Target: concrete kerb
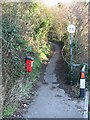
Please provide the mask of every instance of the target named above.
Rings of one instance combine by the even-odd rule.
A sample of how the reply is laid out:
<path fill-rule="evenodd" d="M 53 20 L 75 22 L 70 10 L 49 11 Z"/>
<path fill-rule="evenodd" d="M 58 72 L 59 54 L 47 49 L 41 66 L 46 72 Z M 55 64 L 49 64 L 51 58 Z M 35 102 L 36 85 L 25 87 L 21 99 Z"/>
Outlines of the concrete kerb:
<path fill-rule="evenodd" d="M 83 118 L 86 118 L 88 120 L 88 107 L 89 95 L 89 91 L 86 91 L 85 95 L 84 104 L 84 111 Z"/>

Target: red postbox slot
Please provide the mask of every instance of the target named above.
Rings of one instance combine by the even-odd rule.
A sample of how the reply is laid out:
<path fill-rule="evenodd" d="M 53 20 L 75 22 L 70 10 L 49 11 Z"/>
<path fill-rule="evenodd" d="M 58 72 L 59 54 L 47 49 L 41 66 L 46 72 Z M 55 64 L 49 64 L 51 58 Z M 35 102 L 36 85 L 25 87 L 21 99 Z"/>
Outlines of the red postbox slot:
<path fill-rule="evenodd" d="M 25 65 L 26 69 L 26 72 L 32 72 L 32 70 L 33 58 L 31 57 L 26 57 L 25 60 L 26 67 Z"/>

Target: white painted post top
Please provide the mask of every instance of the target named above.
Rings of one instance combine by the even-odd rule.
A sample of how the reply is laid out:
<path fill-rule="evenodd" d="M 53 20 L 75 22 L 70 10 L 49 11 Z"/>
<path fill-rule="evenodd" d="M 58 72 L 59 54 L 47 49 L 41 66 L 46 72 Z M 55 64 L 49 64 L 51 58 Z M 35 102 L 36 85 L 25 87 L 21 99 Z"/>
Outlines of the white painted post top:
<path fill-rule="evenodd" d="M 85 64 L 82 69 L 83 72 L 85 72 L 85 66 L 86 68 Z"/>

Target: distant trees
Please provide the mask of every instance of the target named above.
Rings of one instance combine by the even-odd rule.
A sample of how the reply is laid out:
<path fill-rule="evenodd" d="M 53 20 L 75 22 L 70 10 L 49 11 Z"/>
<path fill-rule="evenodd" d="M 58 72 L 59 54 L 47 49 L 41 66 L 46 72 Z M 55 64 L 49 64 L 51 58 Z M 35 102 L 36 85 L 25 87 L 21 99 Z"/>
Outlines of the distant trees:
<path fill-rule="evenodd" d="M 68 35 L 67 30 L 68 18 L 67 7 L 60 3 L 56 6 L 57 7 L 52 8 L 52 13 L 54 17 L 53 21 L 53 25 L 50 32 L 51 34 L 52 32 L 51 37 L 52 35 L 52 40 L 61 41 L 61 39 L 64 35 L 64 33 L 67 33 Z"/>
<path fill-rule="evenodd" d="M 53 23 L 51 28 L 49 32 L 49 36 L 50 40 L 55 41 L 62 41 L 64 44 L 63 51 L 63 55 L 68 64 L 69 62 L 70 64 L 70 40 L 69 42 L 70 37 L 69 33 L 67 31 L 67 26 L 71 24 L 74 24 L 76 28 L 75 34 L 74 32 L 73 35 L 73 39 L 72 43 L 73 53 L 73 62 L 77 64 L 81 64 L 81 65 L 85 63 L 88 64 L 88 4 L 81 2 L 75 2 L 77 3 L 73 3 L 70 5 L 61 4 L 59 3 L 57 7 L 52 8 L 52 13 L 54 16 Z M 72 84 L 77 84 L 79 82 L 80 74 L 80 67 L 72 67 L 74 68 L 72 72 L 70 71 L 69 73 L 67 70 L 68 74 L 68 82 L 72 82 Z M 67 68 L 69 69 L 69 67 Z"/>
<path fill-rule="evenodd" d="M 69 33 L 67 31 L 67 26 L 70 24 L 74 24 L 76 28 L 76 30 L 74 34 L 73 35 L 73 52 L 74 62 L 77 63 L 87 63 L 88 55 L 88 4 L 86 3 L 80 2 L 76 2 L 71 5 L 67 5 L 61 4 L 59 3 L 57 7 L 52 8 L 52 12 L 54 16 L 53 23 L 53 25 L 51 29 L 50 28 L 50 33 L 49 33 L 52 40 L 61 41 L 63 41 L 65 46 L 67 46 L 64 49 L 66 52 L 65 58 L 66 57 L 68 61 L 69 62 L 68 58 L 69 54 L 69 47 L 70 49 L 69 42 Z"/>
<path fill-rule="evenodd" d="M 76 2 L 78 3 L 76 3 L 69 7 L 69 18 L 70 22 L 76 26 L 76 31 L 73 37 L 73 46 L 74 52 L 73 50 L 74 54 L 74 59 L 76 63 L 88 63 L 88 4 L 81 2 L 83 3 Z"/>

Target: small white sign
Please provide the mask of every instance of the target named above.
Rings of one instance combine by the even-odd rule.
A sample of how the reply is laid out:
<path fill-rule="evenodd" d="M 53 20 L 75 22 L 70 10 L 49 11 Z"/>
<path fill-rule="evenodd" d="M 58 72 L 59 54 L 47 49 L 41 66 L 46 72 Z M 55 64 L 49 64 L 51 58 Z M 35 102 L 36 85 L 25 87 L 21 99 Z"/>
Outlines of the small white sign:
<path fill-rule="evenodd" d="M 85 89 L 85 79 L 80 79 L 80 88 Z"/>
<path fill-rule="evenodd" d="M 75 25 L 72 24 L 67 27 L 67 31 L 70 33 L 74 33 L 75 31 Z"/>

